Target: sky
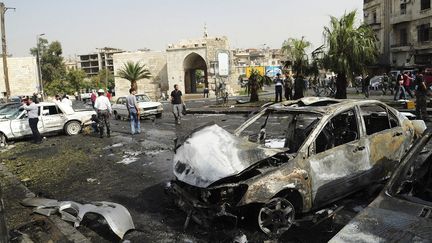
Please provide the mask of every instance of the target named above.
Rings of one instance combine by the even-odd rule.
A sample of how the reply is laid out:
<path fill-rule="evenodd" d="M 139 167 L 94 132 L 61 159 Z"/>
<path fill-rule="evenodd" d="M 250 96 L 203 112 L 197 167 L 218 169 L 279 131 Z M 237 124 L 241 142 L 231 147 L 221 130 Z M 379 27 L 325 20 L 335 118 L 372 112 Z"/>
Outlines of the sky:
<path fill-rule="evenodd" d="M 261 48 L 265 46 L 272 48 L 280 48 L 284 40 L 292 37 L 299 38 L 303 36 L 317 48 L 323 43 L 323 27 L 329 23 L 331 16 L 341 17 L 346 11 L 357 10 L 360 22 L 362 15 L 363 0 L 216 0 L 71 0 L 3 0 L 6 6 L 16 8 L 6 12 L 5 18 L 8 53 L 14 56 L 29 56 L 29 49 L 36 45 L 37 34 L 45 33 L 44 37 L 50 41 L 58 40 L 62 44 L 64 56 L 68 57 L 95 52 L 97 48 L 106 47 L 114 47 L 129 51 L 146 48 L 157 51 L 164 51 L 168 44 L 177 42 L 182 39 L 202 38 L 206 23 L 209 36 L 228 36 L 231 48 Z"/>

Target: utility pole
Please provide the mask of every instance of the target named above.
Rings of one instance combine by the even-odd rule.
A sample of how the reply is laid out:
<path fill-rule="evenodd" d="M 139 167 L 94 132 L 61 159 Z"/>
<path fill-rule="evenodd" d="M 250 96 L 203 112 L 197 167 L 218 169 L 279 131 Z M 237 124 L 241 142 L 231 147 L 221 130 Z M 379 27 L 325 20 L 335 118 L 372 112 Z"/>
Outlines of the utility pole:
<path fill-rule="evenodd" d="M 10 88 L 8 72 L 7 61 L 7 48 L 6 44 L 5 25 L 5 20 L 4 16 L 7 10 L 10 9 L 14 9 L 15 11 L 15 8 L 9 8 L 5 7 L 4 3 L 0 2 L 0 13 L 1 29 L 2 49 L 3 69 L 4 73 L 4 77 L 6 89 L 6 99 L 9 100 L 10 96 Z"/>

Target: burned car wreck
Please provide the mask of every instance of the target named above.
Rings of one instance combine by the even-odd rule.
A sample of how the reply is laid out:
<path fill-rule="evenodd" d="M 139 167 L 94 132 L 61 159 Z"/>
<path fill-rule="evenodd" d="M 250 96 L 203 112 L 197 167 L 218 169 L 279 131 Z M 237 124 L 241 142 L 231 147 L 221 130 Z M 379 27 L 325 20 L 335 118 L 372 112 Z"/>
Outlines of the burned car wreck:
<path fill-rule="evenodd" d="M 411 144 L 417 134 L 421 134 L 425 126 L 423 121 L 412 121 L 394 109 L 378 101 L 368 101 L 339 100 L 323 98 L 304 98 L 296 101 L 289 101 L 272 105 L 264 109 L 241 125 L 233 134 L 214 124 L 196 130 L 185 138 L 177 140 L 173 161 L 175 178 L 167 188 L 178 206 L 187 213 L 186 227 L 190 219 L 202 225 L 209 225 L 219 217 L 230 218 L 236 221 L 242 210 L 251 206 L 256 209 L 256 221 L 263 232 L 276 237 L 287 231 L 299 218 L 328 204 L 361 189 L 370 184 L 387 178 Z M 255 215 L 248 212 L 248 216 Z"/>
<path fill-rule="evenodd" d="M 432 242 L 432 129 L 429 128 L 421 139 L 417 140 L 415 144 L 406 154 L 395 172 L 380 195 L 366 208 L 361 212 L 335 236 L 329 242 Z"/>

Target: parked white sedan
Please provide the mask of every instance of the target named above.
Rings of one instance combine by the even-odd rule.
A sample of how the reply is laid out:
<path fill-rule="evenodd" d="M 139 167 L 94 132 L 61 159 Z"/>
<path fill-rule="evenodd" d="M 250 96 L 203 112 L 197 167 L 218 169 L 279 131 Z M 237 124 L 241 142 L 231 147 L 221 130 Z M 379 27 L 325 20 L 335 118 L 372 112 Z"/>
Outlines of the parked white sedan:
<path fill-rule="evenodd" d="M 140 117 L 142 118 L 150 116 L 156 116 L 156 118 L 160 118 L 162 117 L 163 109 L 163 105 L 159 102 L 153 102 L 147 95 L 143 94 L 139 94 L 135 96 L 137 97 L 138 104 L 140 111 Z M 116 102 L 112 107 L 114 116 L 116 119 L 127 118 L 128 118 L 128 111 L 126 106 L 127 102 L 125 96 L 121 97 L 119 97 Z"/>
<path fill-rule="evenodd" d="M 58 102 L 42 102 L 38 104 L 39 108 L 39 119 L 38 128 L 41 134 L 53 132 L 62 131 L 69 135 L 75 135 L 79 133 L 83 125 L 91 124 L 91 116 L 97 113 L 93 110 L 77 111 L 70 107 Z M 6 119 L 0 119 L 0 145 L 5 145 L 7 141 L 24 137 L 32 134 L 28 121 L 27 113 L 22 107 L 15 110 L 17 111 Z"/>

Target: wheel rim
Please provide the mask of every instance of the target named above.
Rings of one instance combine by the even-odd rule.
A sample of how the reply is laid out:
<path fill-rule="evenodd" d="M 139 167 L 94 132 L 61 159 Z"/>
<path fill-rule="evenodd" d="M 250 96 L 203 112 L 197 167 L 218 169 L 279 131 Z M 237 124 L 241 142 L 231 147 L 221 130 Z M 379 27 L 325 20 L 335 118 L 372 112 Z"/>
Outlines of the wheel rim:
<path fill-rule="evenodd" d="M 78 134 L 81 129 L 80 123 L 79 125 L 77 122 L 73 122 L 69 124 L 68 127 L 68 133 L 72 135 Z"/>
<path fill-rule="evenodd" d="M 287 200 L 283 198 L 274 198 L 262 207 L 259 212 L 258 219 L 258 224 L 262 231 L 268 235 L 273 236 L 279 236 L 288 230 L 292 225 L 294 221 L 295 211 L 293 205 Z"/>

